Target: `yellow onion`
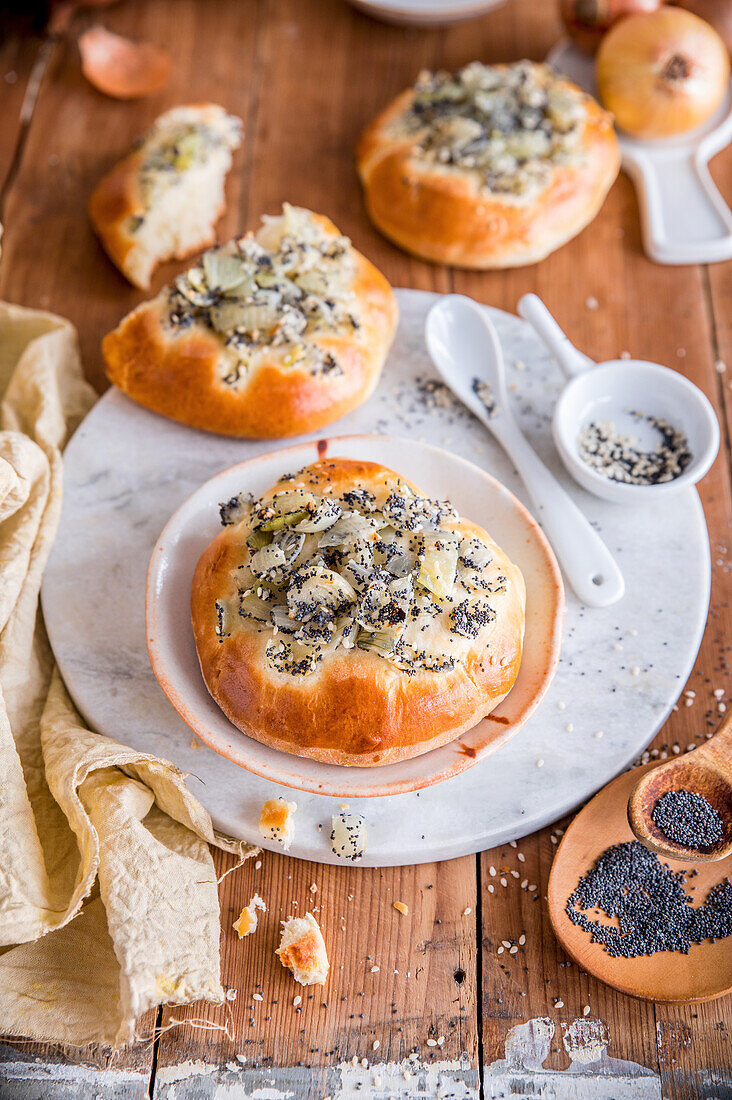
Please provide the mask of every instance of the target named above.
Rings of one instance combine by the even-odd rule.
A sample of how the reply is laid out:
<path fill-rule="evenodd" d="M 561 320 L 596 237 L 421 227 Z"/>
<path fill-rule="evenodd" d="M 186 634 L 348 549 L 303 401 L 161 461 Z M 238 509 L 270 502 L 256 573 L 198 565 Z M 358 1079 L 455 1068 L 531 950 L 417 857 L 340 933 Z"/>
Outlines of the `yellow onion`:
<path fill-rule="evenodd" d="M 635 137 L 658 138 L 683 133 L 700 125 L 716 111 L 726 94 L 730 72 L 730 61 L 724 42 L 713 28 L 703 20 L 683 9 L 663 7 L 655 12 L 630 16 L 621 20 L 612 27 L 601 43 L 596 60 L 596 75 L 601 102 L 614 114 L 619 127 Z"/>
<path fill-rule="evenodd" d="M 603 35 L 621 17 L 639 12 L 655 11 L 661 4 L 661 0 L 561 0 L 560 11 L 566 32 L 575 44 L 584 51 L 592 54 L 596 53 Z"/>

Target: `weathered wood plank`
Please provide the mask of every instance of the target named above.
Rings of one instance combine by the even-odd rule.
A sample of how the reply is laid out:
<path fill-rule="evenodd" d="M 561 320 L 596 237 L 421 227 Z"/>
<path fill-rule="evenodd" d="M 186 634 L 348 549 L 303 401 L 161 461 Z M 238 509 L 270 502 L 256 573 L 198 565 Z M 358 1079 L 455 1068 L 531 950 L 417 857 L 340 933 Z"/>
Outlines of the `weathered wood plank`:
<path fill-rule="evenodd" d="M 265 899 L 295 899 L 300 913 L 313 899 L 307 888 L 315 878 L 334 968 L 326 992 L 327 1011 L 316 996 L 303 995 L 302 1013 L 296 1017 L 291 998 L 301 992 L 273 959 L 278 919 L 292 910 L 273 913 L 253 941 L 239 944 L 229 927 L 224 931 L 225 974 L 240 991 L 233 1008 L 235 1041 L 185 1028 L 162 1035 L 158 1064 L 165 1083 L 165 1067 L 202 1056 L 222 1064 L 243 1051 L 254 1062 L 272 1061 L 276 1066 L 332 1065 L 356 1055 L 371 1062 L 405 1057 L 415 1045 L 428 1057 L 427 1037 L 445 1037 L 443 1048 L 434 1048 L 441 1059 L 467 1052 L 471 1066 L 477 1067 L 475 1016 L 476 967 L 474 917 L 459 915 L 475 908 L 475 863 L 471 858 L 449 865 L 377 871 L 321 868 L 265 854 L 258 889 Z M 287 200 L 327 213 L 396 283 L 444 290 L 449 288 L 447 273 L 412 260 L 378 236 L 366 219 L 353 165 L 353 150 L 358 133 L 369 117 L 423 65 L 439 63 L 440 35 L 390 29 L 357 14 L 337 0 L 318 4 L 281 0 L 259 8 L 257 24 L 257 60 L 248 149 L 249 178 L 240 195 L 239 226 L 249 226 Z M 250 896 L 250 865 L 222 883 L 222 907 L 232 920 Z M 241 998 L 259 982 L 266 984 L 270 1008 Z M 403 900 L 411 910 L 406 918 L 391 908 L 391 900 Z M 165 1018 L 201 1015 L 195 1007 L 187 1013 L 172 1009 Z M 256 1025 L 249 1030 L 248 1005 L 254 1003 Z M 219 28 L 218 42 L 225 51 L 229 36 Z M 462 966 L 466 974 L 460 985 L 452 975 Z M 381 964 L 381 971 L 371 976 L 370 966 Z"/>
<path fill-rule="evenodd" d="M 171 1008 L 164 1012 L 163 1028 L 177 1019 L 190 1022 L 162 1033 L 157 1069 L 199 1059 L 224 1067 L 243 1055 L 248 1067 L 336 1066 L 355 1057 L 371 1064 L 401 1060 L 417 1049 L 422 1060 L 467 1058 L 477 1068 L 475 907 L 474 858 L 421 866 L 379 870 L 325 867 L 263 852 L 260 870 L 252 860 L 222 881 L 220 890 L 222 914 L 222 968 L 228 985 L 236 992 L 227 1009 L 198 1005 L 186 1010 Z M 275 959 L 280 920 L 312 911 L 323 927 L 331 964 L 331 975 L 325 988 L 302 989 Z M 231 925 L 256 890 L 269 906 L 255 934 L 240 942 Z M 191 1020 L 228 1026 L 228 1033 L 200 1031 Z M 410 911 L 404 916 L 393 908 L 394 900 L 406 903 Z M 433 1048 L 427 1044 L 430 1038 L 443 1041 Z"/>
<path fill-rule="evenodd" d="M 538 266 L 486 275 L 455 273 L 454 289 L 513 312 L 520 295 L 531 290 L 541 295 L 579 346 L 598 359 L 617 357 L 623 350 L 677 368 L 700 385 L 721 412 L 719 376 L 714 367 L 714 342 L 705 297 L 706 273 L 698 267 L 670 268 L 652 264 L 642 253 L 636 198 L 628 178 L 619 178 L 597 220 L 577 238 Z M 664 1087 L 676 1087 L 677 1080 L 700 1081 L 730 1065 L 720 1049 L 717 1026 L 721 1018 L 729 1019 L 730 1005 L 721 1006 L 708 1024 L 706 1010 L 700 1012 L 688 1036 L 683 1073 L 657 1046 L 655 1020 L 662 1036 L 669 1010 L 620 996 L 583 973 L 569 961 L 554 940 L 542 900 L 533 903 L 509 874 L 506 890 L 489 873 L 489 867 L 509 866 L 537 885 L 543 900 L 552 854 L 548 831 L 518 843 L 527 863 L 520 865 L 512 849 L 485 853 L 482 858 L 484 1054 L 486 1065 L 503 1057 L 508 1030 L 529 1018 L 548 1017 L 556 1027 L 546 1067 L 566 1071 L 568 1060 L 561 1033 L 575 1020 L 595 1022 L 588 1035 L 605 1034 L 609 1040 L 608 1054 L 663 1073 Z M 688 687 L 697 692 L 693 707 L 681 707 L 655 742 L 661 752 L 677 740 L 683 748 L 701 739 L 714 725 L 717 702 L 711 693 L 714 687 L 732 688 L 722 652 L 731 633 L 729 564 L 726 560 L 732 504 L 726 455 L 722 454 L 701 488 L 715 560 L 711 613 L 704 645 Z M 511 42 L 510 57 L 524 52 L 540 58 L 552 42 L 556 29 L 553 15 L 543 6 L 516 3 L 501 16 L 504 26 L 493 54 Z M 720 307 L 729 298 L 731 265 L 718 265 L 713 274 L 723 329 L 718 338 L 732 361 L 728 312 Z M 517 955 L 496 954 L 502 940 L 514 942 L 524 933 L 528 939 Z M 732 192 L 732 157 L 724 179 Z"/>

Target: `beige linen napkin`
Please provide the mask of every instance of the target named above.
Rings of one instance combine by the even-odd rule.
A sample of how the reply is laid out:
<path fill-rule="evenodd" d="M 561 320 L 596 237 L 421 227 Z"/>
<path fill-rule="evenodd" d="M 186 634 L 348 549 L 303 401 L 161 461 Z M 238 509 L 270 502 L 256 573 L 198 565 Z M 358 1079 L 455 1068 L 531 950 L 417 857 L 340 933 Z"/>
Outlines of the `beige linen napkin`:
<path fill-rule="evenodd" d="M 218 896 L 210 843 L 245 857 L 257 850 L 215 833 L 208 814 L 186 788 L 183 775 L 172 763 L 131 750 L 87 729 L 73 707 L 54 664 L 39 608 L 39 586 L 61 513 L 62 447 L 96 398 L 82 375 L 75 331 L 67 320 L 0 302 L 0 1032 L 73 1045 L 92 1043 L 121 1045 L 134 1041 L 136 1017 L 152 1006 L 204 999 L 220 1004 L 224 998 L 220 977 Z"/>

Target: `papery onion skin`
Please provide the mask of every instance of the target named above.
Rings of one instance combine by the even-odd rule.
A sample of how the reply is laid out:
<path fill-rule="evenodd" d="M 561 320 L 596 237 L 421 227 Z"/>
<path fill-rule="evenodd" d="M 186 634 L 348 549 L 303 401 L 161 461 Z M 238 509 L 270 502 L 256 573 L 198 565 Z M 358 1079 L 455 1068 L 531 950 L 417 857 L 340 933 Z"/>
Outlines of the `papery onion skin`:
<path fill-rule="evenodd" d="M 586 53 L 595 54 L 605 33 L 616 21 L 624 16 L 641 12 L 651 12 L 661 7 L 661 0 L 560 0 L 560 13 L 566 32 L 575 44 Z"/>
<path fill-rule="evenodd" d="M 599 95 L 604 106 L 614 114 L 618 126 L 632 136 L 653 139 L 681 134 L 698 127 L 714 113 L 723 101 L 729 84 L 730 62 L 724 42 L 711 26 L 685 10 L 666 7 L 652 13 L 629 16 L 615 25 L 602 41 L 597 57 L 596 72 Z"/>

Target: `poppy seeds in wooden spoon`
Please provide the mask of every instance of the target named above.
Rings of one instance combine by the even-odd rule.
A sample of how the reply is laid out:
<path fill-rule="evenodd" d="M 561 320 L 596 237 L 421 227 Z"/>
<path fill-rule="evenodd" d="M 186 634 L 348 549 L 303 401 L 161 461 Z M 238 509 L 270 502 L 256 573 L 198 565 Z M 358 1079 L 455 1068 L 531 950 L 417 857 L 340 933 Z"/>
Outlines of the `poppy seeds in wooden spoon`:
<path fill-rule="evenodd" d="M 656 801 L 652 813 L 652 820 L 667 838 L 690 849 L 698 851 L 709 851 L 724 836 L 724 823 L 718 812 L 703 795 L 686 789 L 667 792 Z"/>

